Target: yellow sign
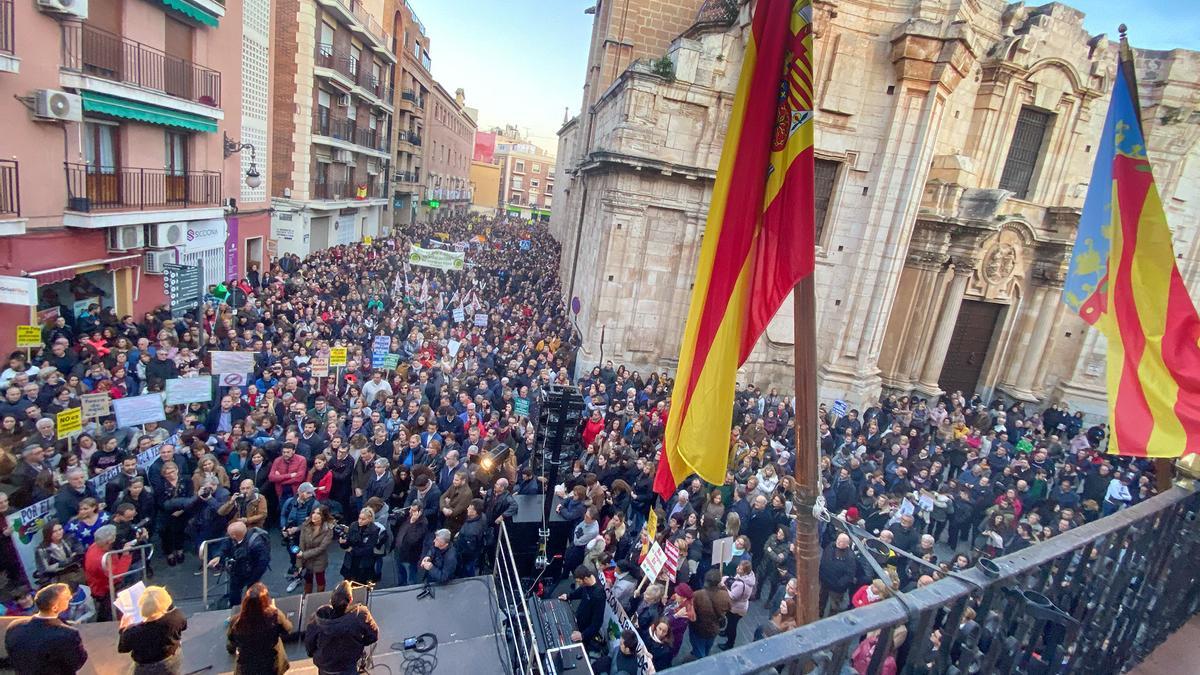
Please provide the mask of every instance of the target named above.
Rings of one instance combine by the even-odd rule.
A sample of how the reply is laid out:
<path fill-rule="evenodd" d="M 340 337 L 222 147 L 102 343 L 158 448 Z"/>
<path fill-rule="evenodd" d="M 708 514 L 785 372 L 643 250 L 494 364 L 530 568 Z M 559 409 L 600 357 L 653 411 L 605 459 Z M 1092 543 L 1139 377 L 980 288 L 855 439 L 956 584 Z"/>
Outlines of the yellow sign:
<path fill-rule="evenodd" d="M 42 346 L 42 337 L 40 328 L 35 325 L 17 325 L 17 342 L 16 346 L 19 348 L 33 348 Z"/>
<path fill-rule="evenodd" d="M 343 347 L 335 347 L 330 349 L 329 365 L 335 367 L 342 367 L 346 365 L 347 361 L 347 348 Z"/>
<path fill-rule="evenodd" d="M 651 548 L 651 544 L 654 542 L 657 532 L 658 519 L 656 510 L 651 508 L 643 531 L 648 535 L 642 549 L 642 556 L 646 556 Z"/>
<path fill-rule="evenodd" d="M 368 246 L 372 244 L 373 242 L 373 237 L 368 235 L 367 235 L 363 237 L 363 243 Z"/>
<path fill-rule="evenodd" d="M 56 414 L 56 425 L 57 437 L 60 441 L 82 431 L 82 409 L 77 407 L 63 410 Z"/>

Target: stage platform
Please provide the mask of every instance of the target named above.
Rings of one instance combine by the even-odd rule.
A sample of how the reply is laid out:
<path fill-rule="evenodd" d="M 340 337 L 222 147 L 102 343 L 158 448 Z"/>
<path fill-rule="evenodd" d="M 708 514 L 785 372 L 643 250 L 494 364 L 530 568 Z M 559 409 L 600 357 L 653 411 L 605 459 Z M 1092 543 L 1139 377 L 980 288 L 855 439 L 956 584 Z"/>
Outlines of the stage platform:
<path fill-rule="evenodd" d="M 381 631 L 373 658 L 377 669 L 371 672 L 401 675 L 406 672 L 403 653 L 391 645 L 428 631 L 438 636 L 435 672 L 480 675 L 498 675 L 511 673 L 509 651 L 496 598 L 492 577 L 472 577 L 434 588 L 435 598 L 417 598 L 422 586 L 380 589 L 372 592 L 370 606 Z M 202 612 L 189 616 L 183 644 L 183 673 L 212 675 L 232 672 L 234 663 L 226 648 L 228 610 Z M 90 659 L 80 672 L 86 675 L 124 675 L 129 672 L 131 662 L 127 655 L 116 653 L 117 623 L 84 624 L 80 628 Z M 284 643 L 292 666 L 288 673 L 316 674 L 315 667 L 305 653 L 302 639 Z M 276 604 L 286 612 L 287 602 L 281 597 Z M 308 615 L 318 608 L 314 605 L 303 610 Z"/>

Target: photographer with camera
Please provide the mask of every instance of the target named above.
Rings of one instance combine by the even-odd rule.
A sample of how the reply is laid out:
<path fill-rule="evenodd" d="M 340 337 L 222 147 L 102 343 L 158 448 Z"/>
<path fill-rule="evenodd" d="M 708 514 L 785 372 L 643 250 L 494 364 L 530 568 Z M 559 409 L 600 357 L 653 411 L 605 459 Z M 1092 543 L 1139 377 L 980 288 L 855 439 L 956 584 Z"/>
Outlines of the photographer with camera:
<path fill-rule="evenodd" d="M 150 538 L 150 532 L 147 526 L 153 519 L 148 516 L 139 520 L 139 513 L 136 507 L 128 502 L 117 504 L 111 522 L 116 529 L 116 540 L 113 548 L 123 549 L 127 546 L 139 546 L 148 542 Z M 134 553 L 131 568 L 135 569 L 139 568 L 148 561 L 144 551 L 140 550 Z M 153 570 L 147 566 L 146 574 L 148 578 L 153 578 Z"/>
<path fill-rule="evenodd" d="M 343 578 L 363 584 L 370 584 L 376 581 L 375 576 L 376 562 L 379 555 L 377 549 L 383 532 L 374 523 L 375 512 L 370 507 L 365 507 L 359 511 L 358 520 L 349 526 L 341 525 L 334 526 L 334 531 L 342 548 L 347 551 L 341 570 Z"/>
<path fill-rule="evenodd" d="M 283 540 L 289 552 L 290 562 L 288 574 L 295 575 L 297 571 L 296 555 L 299 551 L 299 540 L 301 529 L 310 518 L 313 511 L 320 506 L 315 497 L 315 488 L 311 483 L 305 482 L 299 485 L 296 495 L 286 500 L 281 508 L 280 527 Z"/>
<path fill-rule="evenodd" d="M 240 481 L 239 490 L 235 493 L 218 509 L 218 513 L 231 521 L 239 520 L 245 523 L 248 528 L 259 528 L 263 526 L 266 520 L 268 511 L 266 498 L 259 494 L 252 479 L 247 478 Z"/>
<path fill-rule="evenodd" d="M 306 651 L 317 667 L 319 675 L 346 675 L 360 672 L 358 667 L 367 647 L 375 643 L 379 637 L 378 627 L 368 607 L 353 602 L 351 582 L 343 581 L 333 591 L 329 604 L 320 607 L 313 616 L 305 631 L 304 640 Z"/>
<path fill-rule="evenodd" d="M 208 564 L 210 568 L 215 568 L 224 562 L 229 573 L 228 599 L 231 607 L 238 605 L 245 589 L 260 581 L 270 564 L 270 548 L 269 537 L 266 531 L 260 528 L 249 529 L 241 520 L 229 524 L 226 530 L 228 537 L 220 556 L 213 558 Z"/>
<path fill-rule="evenodd" d="M 228 521 L 219 514 L 219 507 L 229 500 L 229 490 L 221 486 L 218 478 L 214 476 L 206 476 L 201 482 L 199 489 L 186 509 L 188 520 L 188 533 L 190 537 L 190 548 L 197 551 L 203 541 L 220 537 L 224 534 Z"/>

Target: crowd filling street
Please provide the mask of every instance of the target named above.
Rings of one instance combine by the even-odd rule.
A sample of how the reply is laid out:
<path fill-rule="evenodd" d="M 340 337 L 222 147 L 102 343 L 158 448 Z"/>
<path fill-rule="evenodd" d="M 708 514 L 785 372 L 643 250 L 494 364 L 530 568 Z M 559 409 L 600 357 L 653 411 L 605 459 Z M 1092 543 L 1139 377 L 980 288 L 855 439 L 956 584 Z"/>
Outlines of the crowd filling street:
<path fill-rule="evenodd" d="M 122 620 L 120 648 L 150 672 L 177 672 L 186 619 L 171 597 L 196 596 L 201 566 L 209 566 L 230 606 L 242 605 L 228 642 L 243 672 L 281 672 L 288 667 L 278 640 L 289 629 L 262 582 L 268 569 L 286 569 L 288 593 L 339 590 L 305 637 L 307 647 L 333 671 L 358 658 L 378 633 L 370 613 L 350 602 L 344 581 L 367 584 L 437 584 L 490 571 L 499 526 L 517 516 L 516 495 L 560 494 L 559 514 L 570 523 L 557 593 L 573 604 L 576 638 L 589 648 L 597 672 L 636 673 L 640 641 L 658 669 L 795 628 L 795 411 L 789 391 L 739 382 L 727 440 L 730 470 L 720 486 L 689 477 L 665 503 L 651 490 L 673 386 L 670 373 L 580 361 L 576 328 L 560 287 L 558 245 L 541 222 L 470 216 L 408 226 L 394 237 L 282 258 L 207 290 L 200 312 L 174 318 L 165 308 L 136 318 L 98 307 L 42 327 L 43 348 L 13 353 L 0 377 L 0 510 L 7 517 L 0 549 L 6 614 L 34 617 L 7 634 L 8 653 L 18 671 L 52 658 L 70 673 L 88 657 L 70 626 L 58 620 Z M 934 398 L 888 395 L 861 410 L 822 405 L 819 443 L 823 498 L 829 514 L 894 547 L 870 565 L 842 527 L 824 523 L 819 577 L 821 613 L 829 615 L 882 600 L 996 557 L 1037 544 L 1147 498 L 1156 492 L 1153 464 L 1103 454 L 1106 429 L 1061 404 L 1043 408 L 953 392 Z M 215 382 L 208 402 L 165 404 L 161 421 L 121 427 L 113 413 L 83 419 L 80 433 L 59 439 L 57 416 L 101 392 L 111 401 L 167 392 L 169 380 L 214 374 L 214 352 L 252 354 L 253 372 Z M 556 486 L 540 476 L 536 430 L 542 390 L 551 385 L 576 385 L 584 398 L 587 419 Z M 142 569 L 148 577 L 182 565 L 190 573 L 142 595 L 142 623 L 115 615 L 108 577 Z M 864 674 L 879 643 L 887 644 L 883 672 L 893 672 L 913 640 L 940 641 L 940 625 L 926 635 L 870 636 L 853 649 L 852 668 Z M 650 542 L 650 520 L 655 542 L 679 552 L 675 569 L 646 580 L 640 564 Z M 466 253 L 463 269 L 439 269 L 409 262 L 411 246 Z M 603 624 L 606 586 L 636 625 L 612 644 Z M 956 635 L 995 639 L 967 607 Z M 733 538 L 728 562 L 712 564 L 714 541 Z M 143 577 L 136 572 L 118 579 L 116 590 Z M 334 641 L 359 626 L 357 643 Z"/>

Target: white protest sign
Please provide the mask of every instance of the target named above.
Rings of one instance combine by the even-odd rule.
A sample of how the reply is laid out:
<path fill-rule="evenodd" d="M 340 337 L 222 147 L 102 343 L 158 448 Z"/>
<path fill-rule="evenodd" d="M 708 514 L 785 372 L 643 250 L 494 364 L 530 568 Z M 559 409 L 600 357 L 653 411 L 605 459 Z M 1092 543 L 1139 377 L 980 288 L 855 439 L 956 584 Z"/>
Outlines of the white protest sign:
<path fill-rule="evenodd" d="M 167 405 L 175 405 L 208 402 L 212 400 L 212 376 L 199 376 L 197 377 L 175 378 L 167 380 L 165 389 Z"/>
<path fill-rule="evenodd" d="M 82 414 L 84 418 L 93 419 L 108 416 L 111 412 L 111 401 L 110 396 L 106 393 L 93 393 L 80 395 Z"/>
<path fill-rule="evenodd" d="M 600 633 L 607 637 L 606 641 L 610 649 L 615 649 L 620 640 L 622 631 L 627 629 L 633 631 L 638 640 L 638 658 L 639 672 L 648 675 L 656 673 L 651 656 L 633 622 L 624 610 L 608 585 L 600 581 L 604 587 L 605 595 L 604 629 Z"/>
<path fill-rule="evenodd" d="M 456 308 L 452 311 L 452 315 L 454 322 L 459 323 L 465 321 L 465 311 L 461 308 Z"/>
<path fill-rule="evenodd" d="M 456 357 L 461 347 L 462 343 L 459 341 L 453 339 L 448 341 L 447 346 L 449 355 L 452 357 Z"/>
<path fill-rule="evenodd" d="M 212 351 L 211 370 L 213 374 L 237 373 L 242 374 L 253 372 L 255 368 L 255 354 L 251 352 Z"/>
<path fill-rule="evenodd" d="M 224 387 L 238 387 L 247 386 L 250 381 L 250 376 L 244 373 L 223 373 L 218 376 L 218 385 Z"/>
<path fill-rule="evenodd" d="M 474 316 L 474 325 L 480 327 L 486 327 L 488 324 L 488 315 L 485 313 L 476 313 Z"/>
<path fill-rule="evenodd" d="M 430 267 L 446 271 L 460 271 L 464 268 L 465 258 L 465 252 L 456 252 L 437 249 L 429 249 L 412 246 L 408 259 L 409 263 L 416 266 Z"/>
<path fill-rule="evenodd" d="M 652 544 L 641 564 L 641 568 L 648 579 L 657 579 L 659 574 L 666 563 L 666 555 L 659 543 L 655 540 Z"/>
<path fill-rule="evenodd" d="M 160 393 L 153 393 L 140 396 L 122 398 L 112 401 L 112 406 L 115 414 L 118 427 L 132 427 L 151 422 L 159 422 L 165 420 L 163 397 Z"/>

